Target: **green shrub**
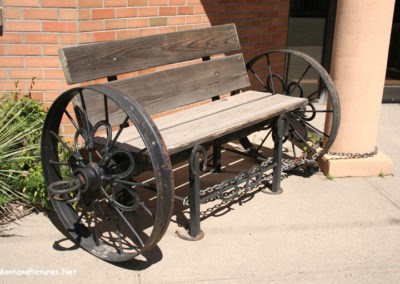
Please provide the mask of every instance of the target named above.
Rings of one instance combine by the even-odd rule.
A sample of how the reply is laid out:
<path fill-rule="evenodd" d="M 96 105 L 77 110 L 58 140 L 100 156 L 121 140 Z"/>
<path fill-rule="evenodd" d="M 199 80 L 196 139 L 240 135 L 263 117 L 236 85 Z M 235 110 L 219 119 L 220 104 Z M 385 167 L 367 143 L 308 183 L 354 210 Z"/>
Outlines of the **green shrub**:
<path fill-rule="evenodd" d="M 46 112 L 41 103 L 31 98 L 30 93 L 26 94 L 21 94 L 21 90 L 13 93 L 0 96 L 0 213 L 7 213 L 7 204 L 11 202 L 17 202 L 25 204 L 31 204 L 38 207 L 47 207 L 49 203 L 47 199 L 40 160 L 40 141 L 42 128 Z M 34 80 L 32 80 L 31 88 L 34 84 Z"/>

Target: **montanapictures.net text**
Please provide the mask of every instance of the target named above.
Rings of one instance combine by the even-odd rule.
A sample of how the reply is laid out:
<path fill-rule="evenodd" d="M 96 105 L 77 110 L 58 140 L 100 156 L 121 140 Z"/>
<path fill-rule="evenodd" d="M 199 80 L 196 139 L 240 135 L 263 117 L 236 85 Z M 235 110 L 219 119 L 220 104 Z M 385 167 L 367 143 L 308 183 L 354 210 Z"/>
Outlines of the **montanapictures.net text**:
<path fill-rule="evenodd" d="M 76 275 L 77 271 L 74 269 L 70 269 L 62 268 L 61 270 L 43 269 L 35 269 L 31 268 L 19 270 L 17 269 L 7 269 L 1 268 L 0 271 L 0 276 L 71 276 Z"/>

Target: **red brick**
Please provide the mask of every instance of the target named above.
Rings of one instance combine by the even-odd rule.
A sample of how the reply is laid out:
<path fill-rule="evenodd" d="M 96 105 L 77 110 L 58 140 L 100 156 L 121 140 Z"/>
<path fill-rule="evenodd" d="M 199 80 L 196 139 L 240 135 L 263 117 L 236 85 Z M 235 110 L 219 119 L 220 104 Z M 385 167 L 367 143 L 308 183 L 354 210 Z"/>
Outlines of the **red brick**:
<path fill-rule="evenodd" d="M 114 18 L 114 9 L 96 9 L 92 10 L 92 18 L 93 20 L 102 19 L 107 19 Z"/>
<path fill-rule="evenodd" d="M 17 90 L 16 89 L 15 86 L 15 81 L 11 80 L 0 80 L 0 90 L 3 91 L 8 92 L 6 93 Z M 25 88 L 25 84 L 21 84 L 21 89 L 24 88 Z"/>
<path fill-rule="evenodd" d="M 59 35 L 60 41 L 61 44 L 68 45 L 73 45 L 77 44 L 78 40 L 78 35 L 75 33 L 67 34 L 66 32 L 65 34 L 61 34 Z"/>
<path fill-rule="evenodd" d="M 6 19 L 21 19 L 22 13 L 23 13 L 23 9 L 21 8 L 17 8 L 7 7 L 3 10 L 5 20 Z"/>
<path fill-rule="evenodd" d="M 148 4 L 148 0 L 128 0 L 128 6 L 147 6 Z"/>
<path fill-rule="evenodd" d="M 147 18 L 134 18 L 132 19 L 128 19 L 128 28 L 148 27 L 149 25 L 149 19 Z"/>
<path fill-rule="evenodd" d="M 60 69 L 44 69 L 44 78 L 49 79 L 59 79 L 63 80 L 64 78 L 64 72 Z"/>
<path fill-rule="evenodd" d="M 137 8 L 133 8 L 129 7 L 130 8 L 120 8 L 116 9 L 116 17 L 119 18 L 136 17 L 137 15 Z"/>
<path fill-rule="evenodd" d="M 7 45 L 6 47 L 7 51 L 7 55 L 41 55 L 41 47 L 38 45 Z"/>
<path fill-rule="evenodd" d="M 41 91 L 34 91 L 34 90 L 30 92 L 30 96 L 31 98 L 36 100 L 40 102 L 42 102 L 44 97 L 44 93 Z"/>
<path fill-rule="evenodd" d="M 32 43 L 38 44 L 42 43 L 43 44 L 47 44 L 58 43 L 58 35 L 53 33 L 26 33 L 24 37 L 25 37 L 25 43 L 31 44 Z"/>
<path fill-rule="evenodd" d="M 52 91 L 61 89 L 61 85 L 62 85 L 60 80 L 35 80 L 35 90 L 44 90 L 44 91 L 48 90 Z"/>
<path fill-rule="evenodd" d="M 152 6 L 167 6 L 169 4 L 169 0 L 151 0 L 147 1 L 150 3 L 147 5 Z"/>
<path fill-rule="evenodd" d="M 159 15 L 159 8 L 153 7 L 140 7 L 142 8 L 138 8 L 138 14 L 140 17 L 157 16 Z"/>
<path fill-rule="evenodd" d="M 0 56 L 0 67 L 23 67 L 24 65 L 24 58 L 22 57 L 4 56 L 6 57 Z"/>
<path fill-rule="evenodd" d="M 29 7 L 39 7 L 40 3 L 39 2 L 41 1 L 37 0 L 3 0 L 3 5 L 6 6 L 12 6 Z"/>
<path fill-rule="evenodd" d="M 200 5 L 196 6 L 194 6 L 194 13 L 197 14 L 206 14 L 206 10 L 205 10 L 204 6 Z"/>
<path fill-rule="evenodd" d="M 178 31 L 193 30 L 194 27 L 191 25 L 185 25 L 183 26 L 178 26 L 177 29 Z"/>
<path fill-rule="evenodd" d="M 107 7 L 124 7 L 126 4 L 126 0 L 104 0 L 104 6 Z"/>
<path fill-rule="evenodd" d="M 187 0 L 187 5 L 202 5 L 202 0 Z"/>
<path fill-rule="evenodd" d="M 47 7 L 64 8 L 75 8 L 76 6 L 76 0 L 41 0 L 42 7 Z"/>
<path fill-rule="evenodd" d="M 43 46 L 43 55 L 46 56 L 58 56 L 58 49 L 61 48 L 59 45 L 47 45 Z"/>
<path fill-rule="evenodd" d="M 160 7 L 159 14 L 160 12 L 160 16 L 173 16 L 177 15 L 177 7 Z"/>
<path fill-rule="evenodd" d="M 52 68 L 56 68 L 60 67 L 60 65 L 59 60 L 57 56 L 28 56 L 30 57 L 26 57 L 25 60 L 26 67 L 33 67 Z"/>
<path fill-rule="evenodd" d="M 6 20 L 5 27 L 5 32 L 14 31 L 22 32 L 27 31 L 41 31 L 41 23 L 38 21 L 16 21 Z"/>
<path fill-rule="evenodd" d="M 159 27 L 159 32 L 160 34 L 165 33 L 175 32 L 177 31 L 176 27 L 172 26 L 168 26 L 170 27 Z"/>
<path fill-rule="evenodd" d="M 81 20 L 91 20 L 92 18 L 92 16 L 91 9 L 79 9 L 78 14 L 78 19 Z"/>
<path fill-rule="evenodd" d="M 113 31 L 107 31 L 103 32 L 99 32 L 93 33 L 93 41 L 96 42 L 106 41 L 115 40 L 116 38 L 116 33 Z"/>
<path fill-rule="evenodd" d="M 169 3 L 170 6 L 177 5 L 184 5 L 186 4 L 186 0 L 170 0 Z"/>
<path fill-rule="evenodd" d="M 39 79 L 43 78 L 42 69 L 36 69 L 16 68 L 10 68 L 9 71 L 9 78 L 12 79 L 30 79 L 34 77 L 38 79 Z"/>
<path fill-rule="evenodd" d="M 138 29 L 126 29 L 117 32 L 117 39 L 123 39 L 134 38 L 139 36 L 139 32 Z"/>
<path fill-rule="evenodd" d="M 70 22 L 64 21 L 66 22 L 43 22 L 42 24 L 44 33 L 45 32 L 76 32 L 77 28 L 77 24 L 74 22 Z"/>
<path fill-rule="evenodd" d="M 187 16 L 186 19 L 186 23 L 189 24 L 197 24 L 202 23 L 202 16 L 198 16 L 196 15 L 194 16 Z"/>
<path fill-rule="evenodd" d="M 102 6 L 102 0 L 78 0 L 78 7 L 81 8 L 83 7 L 88 8 L 101 8 Z"/>
<path fill-rule="evenodd" d="M 143 28 L 145 29 L 140 29 L 139 31 L 139 35 L 142 36 L 146 36 L 158 34 L 158 28 Z"/>
<path fill-rule="evenodd" d="M 0 38 L 0 43 L 22 43 L 23 41 L 23 33 L 16 33 L 8 32 L 4 34 Z"/>
<path fill-rule="evenodd" d="M 183 7 L 178 7 L 178 14 L 181 15 L 189 15 L 194 14 L 194 7 L 192 6 L 187 6 Z"/>
<path fill-rule="evenodd" d="M 95 31 L 99 31 L 104 30 L 104 22 L 100 20 L 96 21 L 84 21 L 80 22 L 79 26 L 79 30 L 80 32 Z"/>
<path fill-rule="evenodd" d="M 174 17 L 169 17 L 168 20 L 168 25 L 182 25 L 186 23 L 186 17 L 184 16 L 178 16 Z"/>
<path fill-rule="evenodd" d="M 54 20 L 58 18 L 58 11 L 55 9 L 49 9 L 29 8 L 25 8 L 27 9 L 23 9 L 23 18 L 26 19 L 46 20 Z"/>
<path fill-rule="evenodd" d="M 93 41 L 92 38 L 92 33 L 90 32 L 86 32 L 84 33 L 80 33 L 79 36 L 79 42 L 80 44 L 87 43 L 91 43 Z"/>
<path fill-rule="evenodd" d="M 7 78 L 7 70 L 3 68 L 0 68 L 0 78 Z"/>
<path fill-rule="evenodd" d="M 60 9 L 59 12 L 59 20 L 63 21 L 70 20 L 78 20 L 79 16 L 77 10 L 75 9 Z"/>
<path fill-rule="evenodd" d="M 44 102 L 54 102 L 56 98 L 60 95 L 60 92 L 59 91 L 55 92 L 52 91 L 48 91 L 44 93 L 43 103 Z"/>
<path fill-rule="evenodd" d="M 106 20 L 105 23 L 105 28 L 106 30 L 115 29 L 122 29 L 127 27 L 127 20 L 125 19 L 120 19 L 116 20 Z"/>

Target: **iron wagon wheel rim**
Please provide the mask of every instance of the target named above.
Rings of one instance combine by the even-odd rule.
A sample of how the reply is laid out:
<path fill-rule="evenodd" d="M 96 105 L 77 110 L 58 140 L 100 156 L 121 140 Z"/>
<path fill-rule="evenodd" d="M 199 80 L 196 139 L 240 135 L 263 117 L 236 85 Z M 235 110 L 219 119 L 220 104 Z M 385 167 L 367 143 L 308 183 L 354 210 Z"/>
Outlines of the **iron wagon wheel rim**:
<path fill-rule="evenodd" d="M 112 88 L 102 85 L 93 85 L 93 86 L 73 88 L 65 92 L 56 99 L 50 108 L 47 114 L 43 129 L 41 145 L 41 157 L 45 181 L 47 188 L 50 184 L 60 182 L 60 175 L 55 167 L 50 166 L 50 160 L 58 161 L 58 156 L 57 143 L 51 133 L 51 131 L 58 133 L 63 115 L 66 108 L 71 102 L 74 97 L 86 90 L 90 90 L 103 95 L 123 110 L 136 127 L 143 140 L 149 156 L 154 173 L 157 200 L 156 213 L 151 233 L 143 245 L 138 252 L 121 254 L 111 253 L 99 245 L 95 243 L 93 237 L 82 237 L 78 231 L 69 231 L 70 236 L 83 248 L 94 255 L 102 259 L 113 262 L 119 262 L 128 260 L 154 247 L 166 232 L 173 211 L 174 187 L 171 162 L 164 142 L 156 126 L 150 117 L 139 103 L 127 97 L 122 93 Z M 76 211 L 66 202 L 50 199 L 61 221 L 65 228 L 73 228 L 78 216 Z"/>
<path fill-rule="evenodd" d="M 330 122 L 329 137 L 324 141 L 323 148 L 316 154 L 312 155 L 312 160 L 317 161 L 325 154 L 328 152 L 334 141 L 337 135 L 340 122 L 341 113 L 340 112 L 340 103 L 337 90 L 329 74 L 315 59 L 304 53 L 296 50 L 280 49 L 282 50 L 274 50 L 259 54 L 247 62 L 246 67 L 250 76 L 257 76 L 252 70 L 252 68 L 257 62 L 263 58 L 267 58 L 267 62 L 271 56 L 279 53 L 285 55 L 285 61 L 288 56 L 290 61 L 290 56 L 295 56 L 297 60 L 300 60 L 308 65 L 315 70 L 326 87 L 329 98 L 328 104 L 330 105 L 332 114 Z M 281 75 L 270 72 L 274 70 L 269 69 L 267 79 L 263 86 L 265 91 L 271 92 L 273 94 L 277 94 L 276 90 L 266 89 L 271 87 L 271 80 L 278 77 L 282 82 L 283 88 L 293 87 L 294 83 L 285 82 Z M 247 136 L 239 140 L 243 147 L 246 149 L 252 144 Z M 287 66 L 284 66 L 284 74 L 290 70 L 286 70 Z M 266 68 L 271 68 L 271 64 L 268 62 Z M 315 109 L 312 103 L 310 103 L 310 107 L 315 111 Z M 288 113 L 293 115 L 296 111 Z M 286 95 L 292 95 L 289 93 L 283 93 Z"/>

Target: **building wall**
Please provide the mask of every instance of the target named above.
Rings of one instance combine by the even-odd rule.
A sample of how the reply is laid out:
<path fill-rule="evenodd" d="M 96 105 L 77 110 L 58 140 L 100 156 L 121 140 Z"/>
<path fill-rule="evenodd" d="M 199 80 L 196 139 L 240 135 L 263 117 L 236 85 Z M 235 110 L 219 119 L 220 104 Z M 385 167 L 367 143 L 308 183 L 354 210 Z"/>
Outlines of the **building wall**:
<path fill-rule="evenodd" d="M 49 104 L 64 90 L 70 87 L 66 85 L 56 52 L 60 47 L 133 37 L 191 29 L 232 22 L 236 23 L 246 60 L 263 51 L 285 47 L 288 20 L 289 0 L 149 0 L 0 0 L 0 5 L 3 9 L 3 32 L 0 38 L 0 94 L 15 90 L 18 81 L 18 89 L 28 90 L 33 77 L 35 82 L 32 92 L 34 98 Z"/>

